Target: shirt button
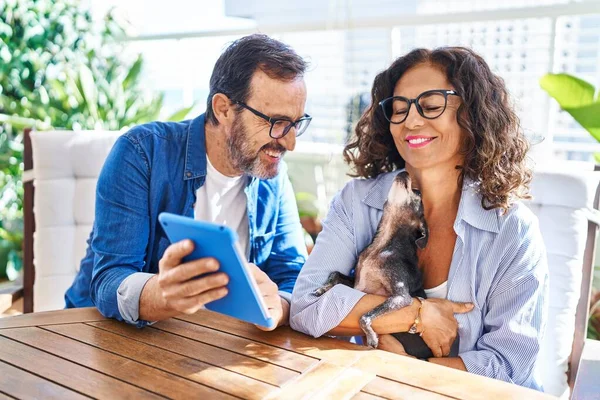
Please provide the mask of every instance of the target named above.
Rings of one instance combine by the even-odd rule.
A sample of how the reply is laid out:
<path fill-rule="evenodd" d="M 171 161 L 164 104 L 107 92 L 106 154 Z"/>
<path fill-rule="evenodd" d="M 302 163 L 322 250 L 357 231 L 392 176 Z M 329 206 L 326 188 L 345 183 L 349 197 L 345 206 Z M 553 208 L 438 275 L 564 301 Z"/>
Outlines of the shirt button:
<path fill-rule="evenodd" d="M 192 173 L 190 172 L 186 172 L 186 176 L 189 177 L 193 176 L 192 175 Z"/>

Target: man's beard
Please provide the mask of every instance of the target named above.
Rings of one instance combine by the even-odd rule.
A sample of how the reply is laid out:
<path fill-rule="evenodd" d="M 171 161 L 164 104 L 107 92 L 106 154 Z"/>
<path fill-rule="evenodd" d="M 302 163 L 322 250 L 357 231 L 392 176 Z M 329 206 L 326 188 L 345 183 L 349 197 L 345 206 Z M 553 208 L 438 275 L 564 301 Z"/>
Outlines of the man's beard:
<path fill-rule="evenodd" d="M 261 160 L 261 154 L 263 150 L 271 150 L 276 152 L 280 152 L 283 158 L 286 149 L 274 140 L 260 148 L 257 153 L 252 149 L 247 130 L 243 124 L 241 118 L 237 117 L 233 123 L 231 133 L 227 141 L 227 145 L 232 166 L 237 169 L 251 176 L 261 179 L 269 179 L 275 177 L 279 171 L 279 162 L 273 163 Z"/>

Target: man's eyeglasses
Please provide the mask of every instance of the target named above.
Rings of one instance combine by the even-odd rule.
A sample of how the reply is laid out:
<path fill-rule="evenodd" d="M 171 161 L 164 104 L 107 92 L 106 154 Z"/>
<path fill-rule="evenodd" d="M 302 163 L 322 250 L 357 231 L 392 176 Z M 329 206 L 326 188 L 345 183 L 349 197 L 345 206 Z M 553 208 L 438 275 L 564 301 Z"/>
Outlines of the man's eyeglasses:
<path fill-rule="evenodd" d="M 385 117 L 391 124 L 400 124 L 406 120 L 412 104 L 414 103 L 419 114 L 426 119 L 435 119 L 442 115 L 446 108 L 447 104 L 447 99 L 449 95 L 460 96 L 453 90 L 443 90 L 430 90 L 422 93 L 414 99 L 410 99 L 402 96 L 395 96 L 384 99 L 379 104 L 383 111 Z"/>
<path fill-rule="evenodd" d="M 272 118 L 264 114 L 242 102 L 238 101 L 232 101 L 236 104 L 239 105 L 248 110 L 257 116 L 263 119 L 271 124 L 269 134 L 272 139 L 279 139 L 287 135 L 292 128 L 295 128 L 296 138 L 305 132 L 311 121 L 312 117 L 306 114 L 301 118 L 295 121 L 292 121 L 286 118 Z"/>

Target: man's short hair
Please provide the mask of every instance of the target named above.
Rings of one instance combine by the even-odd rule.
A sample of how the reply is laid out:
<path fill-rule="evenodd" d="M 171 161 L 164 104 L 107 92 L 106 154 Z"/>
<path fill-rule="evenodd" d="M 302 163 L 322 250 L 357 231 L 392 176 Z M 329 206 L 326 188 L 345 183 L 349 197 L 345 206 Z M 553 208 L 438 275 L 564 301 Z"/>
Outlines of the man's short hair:
<path fill-rule="evenodd" d="M 240 38 L 229 45 L 216 62 L 210 80 L 210 90 L 207 101 L 206 114 L 207 120 L 218 126 L 218 121 L 215 116 L 212 107 L 212 98 L 217 93 L 222 93 L 228 96 L 231 100 L 245 102 L 250 93 L 250 82 L 255 71 L 259 69 L 271 78 L 286 81 L 290 81 L 302 76 L 308 64 L 289 46 L 264 34 L 253 34 Z"/>

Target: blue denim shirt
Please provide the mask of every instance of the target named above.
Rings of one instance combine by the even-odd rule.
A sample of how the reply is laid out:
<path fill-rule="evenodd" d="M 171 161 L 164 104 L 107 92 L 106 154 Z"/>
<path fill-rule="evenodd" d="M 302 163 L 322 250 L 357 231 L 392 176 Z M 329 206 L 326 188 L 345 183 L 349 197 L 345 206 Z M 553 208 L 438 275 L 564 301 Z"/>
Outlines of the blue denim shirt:
<path fill-rule="evenodd" d="M 170 243 L 158 222 L 158 213 L 167 212 L 193 217 L 197 190 L 204 184 L 206 175 L 205 116 L 201 115 L 194 120 L 172 123 L 155 122 L 138 126 L 119 137 L 107 158 L 99 177 L 96 192 L 95 221 L 89 238 L 87 251 L 74 282 L 65 295 L 66 307 L 82 307 L 95 305 L 104 316 L 121 320 L 127 320 L 119 311 L 117 289 L 126 278 L 137 272 L 157 273 L 159 260 Z M 287 167 L 283 164 L 277 176 L 269 180 L 249 179 L 246 189 L 249 224 L 250 250 L 249 260 L 261 268 L 278 286 L 280 291 L 291 292 L 299 272 L 307 257 L 294 194 L 287 175 Z M 138 326 L 146 325 L 147 321 L 137 321 Z"/>

